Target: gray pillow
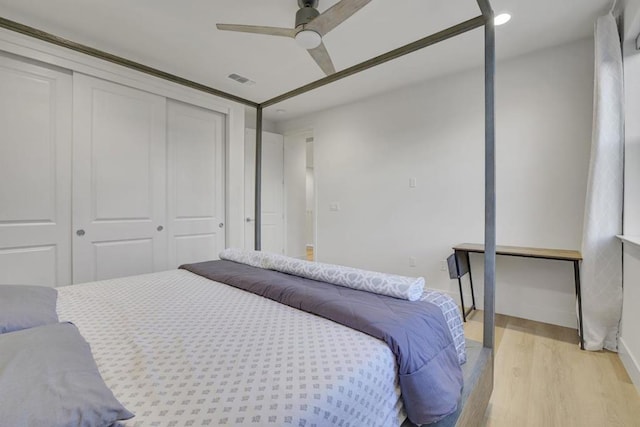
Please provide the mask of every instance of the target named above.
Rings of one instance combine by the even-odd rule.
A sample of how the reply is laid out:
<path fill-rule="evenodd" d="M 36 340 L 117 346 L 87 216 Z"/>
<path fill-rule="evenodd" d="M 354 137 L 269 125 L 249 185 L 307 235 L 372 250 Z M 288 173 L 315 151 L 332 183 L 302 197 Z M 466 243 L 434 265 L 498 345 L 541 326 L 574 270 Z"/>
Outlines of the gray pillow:
<path fill-rule="evenodd" d="M 120 404 L 104 382 L 93 359 L 89 345 L 80 334 L 75 325 L 68 323 L 57 323 L 0 335 L 0 424 L 15 427 L 48 426 L 109 426 L 117 421 L 132 418 L 132 414 Z"/>
<path fill-rule="evenodd" d="M 56 312 L 57 290 L 50 287 L 22 285 L 0 285 L 0 334 L 52 323 L 58 323 L 58 317 Z"/>

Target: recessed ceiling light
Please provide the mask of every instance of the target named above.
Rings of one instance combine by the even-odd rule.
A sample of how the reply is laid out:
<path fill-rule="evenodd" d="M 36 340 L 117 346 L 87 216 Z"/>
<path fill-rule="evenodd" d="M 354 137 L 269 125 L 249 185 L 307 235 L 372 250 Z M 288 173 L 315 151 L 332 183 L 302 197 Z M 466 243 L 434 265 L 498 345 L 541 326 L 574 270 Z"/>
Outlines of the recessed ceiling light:
<path fill-rule="evenodd" d="M 286 111 L 285 109 L 277 109 L 276 112 L 277 114 L 281 115 L 287 112 Z"/>
<path fill-rule="evenodd" d="M 498 26 L 502 25 L 506 23 L 511 19 L 511 15 L 508 13 L 501 13 L 494 17 L 494 25 Z"/>

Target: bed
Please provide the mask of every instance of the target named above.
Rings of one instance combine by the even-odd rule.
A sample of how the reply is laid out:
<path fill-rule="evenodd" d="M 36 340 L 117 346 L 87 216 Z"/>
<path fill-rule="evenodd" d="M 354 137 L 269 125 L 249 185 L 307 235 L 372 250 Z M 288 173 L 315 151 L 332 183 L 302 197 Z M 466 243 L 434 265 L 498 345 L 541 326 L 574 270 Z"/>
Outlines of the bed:
<path fill-rule="evenodd" d="M 458 411 L 463 389 L 462 366 L 468 360 L 461 315 L 455 301 L 446 294 L 424 288 L 424 280 L 302 260 L 264 252 L 227 249 L 220 254 L 221 260 L 184 265 L 176 270 L 55 288 L 0 284 L 0 424 L 15 427 L 41 426 L 107 426 L 118 420 L 124 426 L 288 425 L 303 426 L 395 426 L 441 422 Z"/>
<path fill-rule="evenodd" d="M 407 418 L 398 378 L 398 366 L 393 351 L 381 340 L 324 318 L 204 277 L 183 269 L 58 288 L 58 312 L 60 321 L 72 321 L 88 342 L 105 383 L 124 406 L 136 415 L 123 426 L 183 425 L 285 425 L 400 426 Z M 425 291 L 420 299 L 438 307 L 450 338 L 458 344 L 455 351 L 458 364 L 466 359 L 460 313 L 452 298 L 437 292 Z"/>

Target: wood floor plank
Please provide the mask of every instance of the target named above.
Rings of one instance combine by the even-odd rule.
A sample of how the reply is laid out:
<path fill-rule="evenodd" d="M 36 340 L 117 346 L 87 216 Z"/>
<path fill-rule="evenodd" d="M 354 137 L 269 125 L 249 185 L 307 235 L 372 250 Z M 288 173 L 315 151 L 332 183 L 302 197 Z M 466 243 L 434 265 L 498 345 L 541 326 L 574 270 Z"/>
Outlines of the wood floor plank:
<path fill-rule="evenodd" d="M 483 425 L 491 427 L 580 427 L 601 426 L 640 427 L 640 395 L 628 376 L 617 354 L 612 352 L 590 352 L 579 350 L 576 330 L 502 315 L 496 315 L 495 386 Z M 482 311 L 472 313 L 465 325 L 465 334 L 468 338 L 482 341 Z"/>

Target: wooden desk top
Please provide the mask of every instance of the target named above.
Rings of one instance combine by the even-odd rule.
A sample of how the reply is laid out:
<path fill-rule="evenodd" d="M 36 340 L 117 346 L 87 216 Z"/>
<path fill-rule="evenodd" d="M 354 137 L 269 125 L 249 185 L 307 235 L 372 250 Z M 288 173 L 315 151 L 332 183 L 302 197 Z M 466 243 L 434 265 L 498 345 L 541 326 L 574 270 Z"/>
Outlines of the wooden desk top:
<path fill-rule="evenodd" d="M 496 248 L 496 254 L 501 255 L 525 257 L 548 259 L 556 260 L 579 261 L 583 259 L 580 251 L 570 250 L 552 249 L 509 246 L 502 246 L 498 245 Z M 484 253 L 484 244 L 462 243 L 453 247 L 454 250 L 458 251 L 478 253 Z"/>

